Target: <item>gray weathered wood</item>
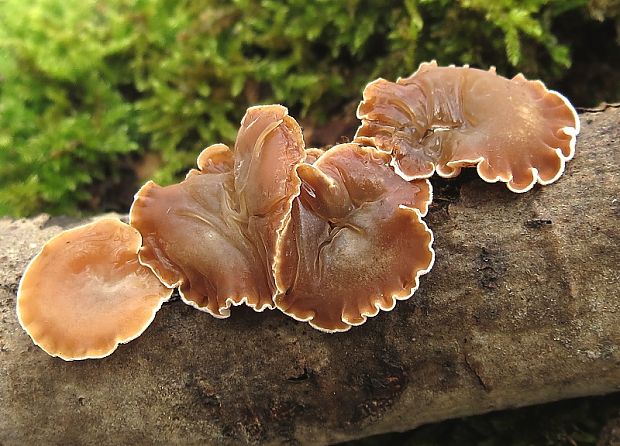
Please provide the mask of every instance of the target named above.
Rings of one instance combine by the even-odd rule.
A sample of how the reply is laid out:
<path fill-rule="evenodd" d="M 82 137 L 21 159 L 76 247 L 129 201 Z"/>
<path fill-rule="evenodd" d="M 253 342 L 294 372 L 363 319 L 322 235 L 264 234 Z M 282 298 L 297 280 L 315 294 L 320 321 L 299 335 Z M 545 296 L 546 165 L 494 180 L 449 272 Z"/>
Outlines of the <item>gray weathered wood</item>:
<path fill-rule="evenodd" d="M 609 108 L 603 112 L 584 114 L 576 158 L 568 164 L 566 173 L 557 183 L 520 195 L 510 193 L 503 184 L 485 184 L 470 172 L 453 181 L 435 180 L 435 203 L 427 219 L 436 236 L 437 263 L 412 299 L 346 333 L 327 336 L 276 311 L 260 314 L 238 307 L 229 320 L 217 320 L 177 301 L 165 305 L 144 335 L 104 359 L 69 363 L 48 356 L 34 345 L 18 325 L 14 310 L 16 285 L 26 263 L 47 239 L 72 223 L 58 219 L 0 220 L 0 444 L 193 444 L 286 443 L 321 444 L 414 427 L 431 421 L 572 397 L 620 390 L 620 109 Z"/>

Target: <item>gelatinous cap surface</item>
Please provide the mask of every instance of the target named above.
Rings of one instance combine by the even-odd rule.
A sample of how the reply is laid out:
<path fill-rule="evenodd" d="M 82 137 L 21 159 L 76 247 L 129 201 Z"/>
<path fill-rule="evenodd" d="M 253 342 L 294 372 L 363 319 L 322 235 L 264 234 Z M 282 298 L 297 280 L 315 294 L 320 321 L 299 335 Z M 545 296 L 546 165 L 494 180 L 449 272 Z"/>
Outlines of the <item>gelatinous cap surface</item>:
<path fill-rule="evenodd" d="M 275 271 L 279 294 L 276 298 L 277 307 L 295 319 L 307 321 L 315 328 L 328 332 L 343 331 L 365 322 L 367 317 L 376 315 L 380 309 L 392 310 L 396 300 L 409 298 L 417 287 L 419 277 L 430 270 L 433 263 L 432 234 L 420 217 L 426 213 L 431 199 L 430 183 L 426 180 L 405 181 L 388 166 L 389 156 L 374 149 L 353 144 L 342 144 L 328 150 L 311 164 L 304 164 L 297 169 L 302 181 L 301 195 L 294 201 L 291 216 L 282 234 L 282 255 L 276 264 Z"/>
<path fill-rule="evenodd" d="M 17 297 L 17 312 L 20 323 L 36 344 L 49 354 L 67 360 L 105 357 L 113 352 L 120 343 L 125 343 L 139 336 L 149 325 L 163 302 L 169 299 L 172 291 L 163 286 L 150 270 L 139 263 L 137 253 L 141 243 L 140 234 L 133 228 L 115 219 L 104 219 L 63 232 L 45 244 L 41 251 L 30 263 L 21 280 Z"/>
<path fill-rule="evenodd" d="M 192 170 L 181 183 L 163 188 L 150 181 L 137 194 L 130 213 L 131 224 L 143 235 L 144 243 L 140 253 L 141 262 L 149 266 L 167 286 L 178 286 L 184 302 L 218 317 L 228 317 L 230 306 L 245 303 L 259 311 L 273 307 L 274 284 L 272 266 L 276 253 L 277 236 L 290 211 L 292 200 L 299 194 L 300 182 L 294 170 L 304 159 L 304 145 L 300 127 L 281 105 L 251 107 L 243 118 L 233 151 L 221 144 L 208 147 L 198 157 L 198 170 Z"/>
<path fill-rule="evenodd" d="M 364 99 L 358 108 L 358 117 L 363 121 L 355 137 L 356 142 L 372 145 L 393 155 L 395 168 L 406 179 L 430 177 L 435 171 L 444 178 L 459 175 L 461 167 L 476 166 L 480 176 L 487 182 L 504 181 L 513 192 L 524 192 L 532 188 L 535 183 L 548 184 L 561 177 L 566 162 L 574 156 L 576 136 L 579 131 L 579 121 L 573 106 L 561 94 L 548 90 L 541 81 L 528 81 L 521 74 L 509 79 L 497 75 L 494 69 L 486 71 L 465 67 L 439 67 L 433 62 L 423 64 L 412 76 L 393 82 L 379 79 L 369 84 L 364 91 Z"/>
<path fill-rule="evenodd" d="M 305 163 L 310 164 L 314 164 L 314 163 L 324 152 L 324 150 L 319 148 L 307 148 L 305 151 L 306 156 L 305 161 Z"/>

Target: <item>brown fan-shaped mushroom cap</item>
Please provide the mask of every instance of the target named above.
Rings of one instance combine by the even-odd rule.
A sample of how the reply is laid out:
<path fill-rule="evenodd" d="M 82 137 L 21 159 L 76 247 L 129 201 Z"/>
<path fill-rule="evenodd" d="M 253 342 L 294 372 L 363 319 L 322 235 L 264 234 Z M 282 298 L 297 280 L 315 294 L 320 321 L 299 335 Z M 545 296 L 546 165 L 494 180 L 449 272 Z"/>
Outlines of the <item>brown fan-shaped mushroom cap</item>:
<path fill-rule="evenodd" d="M 476 166 L 480 177 L 489 182 L 504 181 L 513 192 L 524 192 L 532 188 L 535 183 L 548 184 L 558 179 L 564 170 L 565 162 L 573 158 L 579 126 L 578 116 L 569 101 L 559 93 L 548 90 L 541 81 L 528 81 L 520 74 L 511 79 L 498 76 L 493 69 L 486 71 L 465 67 L 438 67 L 435 62 L 422 64 L 413 76 L 393 82 L 379 79 L 367 85 L 357 113 L 362 123 L 356 134 L 355 142 L 371 145 L 393 154 L 395 169 L 406 179 L 430 177 L 435 171 L 442 177 L 453 177 L 459 174 L 461 167 Z"/>
<path fill-rule="evenodd" d="M 278 235 L 290 211 L 292 200 L 299 194 L 300 181 L 294 170 L 304 159 L 304 145 L 300 127 L 281 105 L 251 107 L 243 118 L 233 151 L 221 144 L 208 147 L 199 156 L 197 161 L 199 170 L 192 170 L 181 183 L 165 187 L 149 182 L 136 195 L 130 214 L 131 223 L 143 236 L 144 243 L 140 253 L 140 260 L 151 268 L 168 287 L 178 286 L 184 302 L 218 317 L 228 317 L 230 306 L 245 303 L 258 311 L 273 307 L 275 288 L 272 271 Z"/>
<path fill-rule="evenodd" d="M 65 231 L 50 240 L 30 263 L 21 280 L 17 296 L 17 312 L 20 323 L 36 344 L 49 354 L 67 360 L 99 358 L 109 355 L 116 349 L 119 343 L 126 343 L 139 336 L 149 325 L 163 302 L 169 299 L 171 291 L 162 285 L 149 269 L 139 263 L 137 253 L 141 245 L 141 235 L 133 228 L 115 219 L 103 219 L 96 222 Z"/>
<path fill-rule="evenodd" d="M 407 183 L 388 166 L 390 156 L 375 149 L 354 144 L 342 144 L 329 149 L 312 164 L 303 164 L 297 169 L 302 181 L 301 195 L 294 201 L 291 216 L 282 233 L 281 242 L 281 255 L 274 268 L 279 293 L 275 301 L 278 308 L 298 320 L 307 321 L 315 328 L 327 332 L 346 331 L 353 325 L 361 325 L 370 316 L 375 316 L 380 309 L 391 310 L 395 305 L 396 300 L 409 298 L 418 286 L 419 277 L 429 271 L 433 263 L 432 234 L 420 217 L 426 213 L 431 199 L 430 183 L 425 179 Z"/>

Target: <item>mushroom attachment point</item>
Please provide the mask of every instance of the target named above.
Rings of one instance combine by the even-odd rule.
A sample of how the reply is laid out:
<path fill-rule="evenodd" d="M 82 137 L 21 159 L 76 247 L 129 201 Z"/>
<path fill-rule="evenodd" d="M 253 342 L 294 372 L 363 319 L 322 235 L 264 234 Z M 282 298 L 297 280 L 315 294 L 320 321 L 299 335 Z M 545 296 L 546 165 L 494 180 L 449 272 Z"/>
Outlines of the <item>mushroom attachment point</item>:
<path fill-rule="evenodd" d="M 133 228 L 115 219 L 108 218 L 62 232 L 45 244 L 41 251 L 29 264 L 20 282 L 17 297 L 17 314 L 20 323 L 36 344 L 49 354 L 67 360 L 73 360 L 104 357 L 112 353 L 120 343 L 126 343 L 136 338 L 149 326 L 162 303 L 170 298 L 172 291 L 163 286 L 150 270 L 139 263 L 137 253 L 141 243 L 140 234 Z"/>
<path fill-rule="evenodd" d="M 326 332 L 346 331 L 353 325 L 362 325 L 368 317 L 377 315 L 380 310 L 393 310 L 396 300 L 409 298 L 418 287 L 419 277 L 430 270 L 434 262 L 433 235 L 421 218 L 427 212 L 431 197 L 431 187 L 428 180 L 406 181 L 394 173 L 389 164 L 390 156 L 373 148 L 352 144 L 336 145 L 322 154 L 315 150 L 307 156 L 313 164 L 306 163 L 296 168 L 302 182 L 300 195 L 293 203 L 293 209 L 280 238 L 280 255 L 275 264 L 274 271 L 279 293 L 275 300 L 277 308 L 296 319 L 309 322 L 313 327 Z"/>
<path fill-rule="evenodd" d="M 464 67 L 440 67 L 434 62 L 422 64 L 412 76 L 392 82 L 382 79 L 375 80 L 366 86 L 357 114 L 362 123 L 356 132 L 355 142 L 376 147 L 393 155 L 393 167 L 404 179 L 428 178 L 436 171 L 441 177 L 453 177 L 459 174 L 462 167 L 476 166 L 479 176 L 487 182 L 505 181 L 512 192 L 524 192 L 532 188 L 535 183 L 548 184 L 558 179 L 564 171 L 565 163 L 573 157 L 580 126 L 578 116 L 569 101 L 559 93 L 548 90 L 541 81 L 527 81 L 521 73 L 511 79 L 497 75 L 494 68 L 488 71 Z"/>
<path fill-rule="evenodd" d="M 139 254 L 141 262 L 150 267 L 168 287 L 178 286 L 183 301 L 216 317 L 229 317 L 230 306 L 245 303 L 257 311 L 272 308 L 275 289 L 272 267 L 276 254 L 279 233 L 290 212 L 293 199 L 298 195 L 301 182 L 294 169 L 302 163 L 305 155 L 301 128 L 281 105 L 251 107 L 243 118 L 233 151 L 223 144 L 216 144 L 205 149 L 197 158 L 198 170 L 192 170 L 181 183 L 165 187 L 149 182 L 136 194 L 130 213 L 131 225 L 138 229 L 143 237 L 143 246 Z"/>

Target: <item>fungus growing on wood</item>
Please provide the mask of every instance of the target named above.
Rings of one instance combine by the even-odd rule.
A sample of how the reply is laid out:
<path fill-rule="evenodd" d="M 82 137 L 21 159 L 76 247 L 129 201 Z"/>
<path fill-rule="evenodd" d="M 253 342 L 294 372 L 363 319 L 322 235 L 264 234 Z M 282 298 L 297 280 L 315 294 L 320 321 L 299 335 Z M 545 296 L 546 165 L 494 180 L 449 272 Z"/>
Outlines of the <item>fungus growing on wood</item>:
<path fill-rule="evenodd" d="M 353 143 L 336 145 L 328 150 L 305 149 L 301 128 L 282 105 L 250 107 L 243 119 L 233 150 L 221 143 L 205 148 L 197 159 L 197 164 L 180 183 L 163 188 L 150 181 L 139 190 L 130 211 L 131 227 L 111 218 L 64 232 L 47 243 L 27 268 L 18 290 L 17 307 L 19 321 L 36 343 L 51 355 L 67 359 L 101 358 L 142 333 L 176 286 L 183 301 L 216 317 L 229 317 L 230 306 L 245 303 L 257 311 L 276 307 L 296 319 L 325 332 L 345 331 L 414 294 L 420 279 L 434 264 L 433 234 L 422 220 L 433 197 L 428 177 L 435 172 L 444 177 L 457 176 L 463 166 L 474 166 L 485 181 L 505 181 L 510 191 L 525 192 L 536 183 L 550 184 L 562 174 L 566 161 L 573 158 L 580 120 L 565 97 L 519 75 L 509 80 L 494 73 L 466 67 L 438 67 L 435 62 L 424 64 L 411 77 L 394 82 L 378 79 L 367 86 L 357 114 L 362 121 Z"/>
<path fill-rule="evenodd" d="M 49 354 L 67 360 L 105 357 L 114 351 L 120 343 L 126 343 L 136 338 L 149 326 L 162 303 L 170 298 L 171 291 L 162 285 L 149 269 L 139 263 L 137 253 L 141 245 L 141 235 L 133 228 L 115 219 L 103 219 L 61 233 L 45 244 L 41 251 L 29 264 L 21 280 L 17 295 L 17 314 L 20 323 L 36 344 Z"/>
<path fill-rule="evenodd" d="M 574 109 L 567 99 L 558 93 L 547 89 L 541 81 L 528 81 L 520 74 L 511 79 L 497 75 L 494 68 L 488 71 L 464 67 L 440 67 L 434 62 L 422 64 L 412 76 L 392 82 L 380 78 L 366 86 L 357 114 L 362 123 L 357 132 L 355 142 L 374 146 L 393 155 L 393 166 L 405 179 L 428 178 L 436 171 L 441 177 L 455 177 L 463 166 L 476 166 L 481 178 L 489 182 L 504 181 L 512 192 L 524 192 L 532 188 L 535 183 L 548 184 L 558 179 L 564 170 L 565 163 L 574 156 L 576 136 L 579 132 L 579 120 Z"/>
<path fill-rule="evenodd" d="M 142 263 L 152 268 L 156 275 L 169 287 L 178 287 L 182 298 L 185 302 L 216 317 L 228 317 L 230 306 L 245 303 L 258 311 L 273 307 L 275 288 L 272 271 L 278 237 L 282 226 L 290 212 L 292 200 L 299 194 L 300 181 L 294 170 L 304 159 L 304 144 L 300 127 L 281 105 L 251 107 L 243 118 L 233 151 L 221 144 L 208 147 L 197 157 L 198 170 L 192 170 L 181 183 L 165 187 L 149 182 L 137 193 L 130 212 L 131 225 L 138 229 L 143 237 L 143 246 L 139 255 Z"/>
<path fill-rule="evenodd" d="M 430 183 L 426 180 L 407 182 L 393 172 L 387 164 L 391 157 L 375 149 L 354 144 L 342 144 L 329 149 L 317 158 L 318 152 L 312 152 L 307 159 L 316 160 L 313 165 L 303 164 L 296 169 L 303 182 L 300 195 L 294 202 L 291 216 L 281 235 L 281 256 L 273 268 L 279 293 L 275 300 L 277 307 L 297 320 L 308 321 L 313 327 L 326 332 L 346 331 L 353 325 L 361 325 L 370 316 L 374 316 L 381 310 L 392 310 L 397 300 L 409 298 L 418 287 L 419 277 L 429 271 L 434 261 L 433 235 L 421 218 L 427 212 L 431 197 Z"/>

